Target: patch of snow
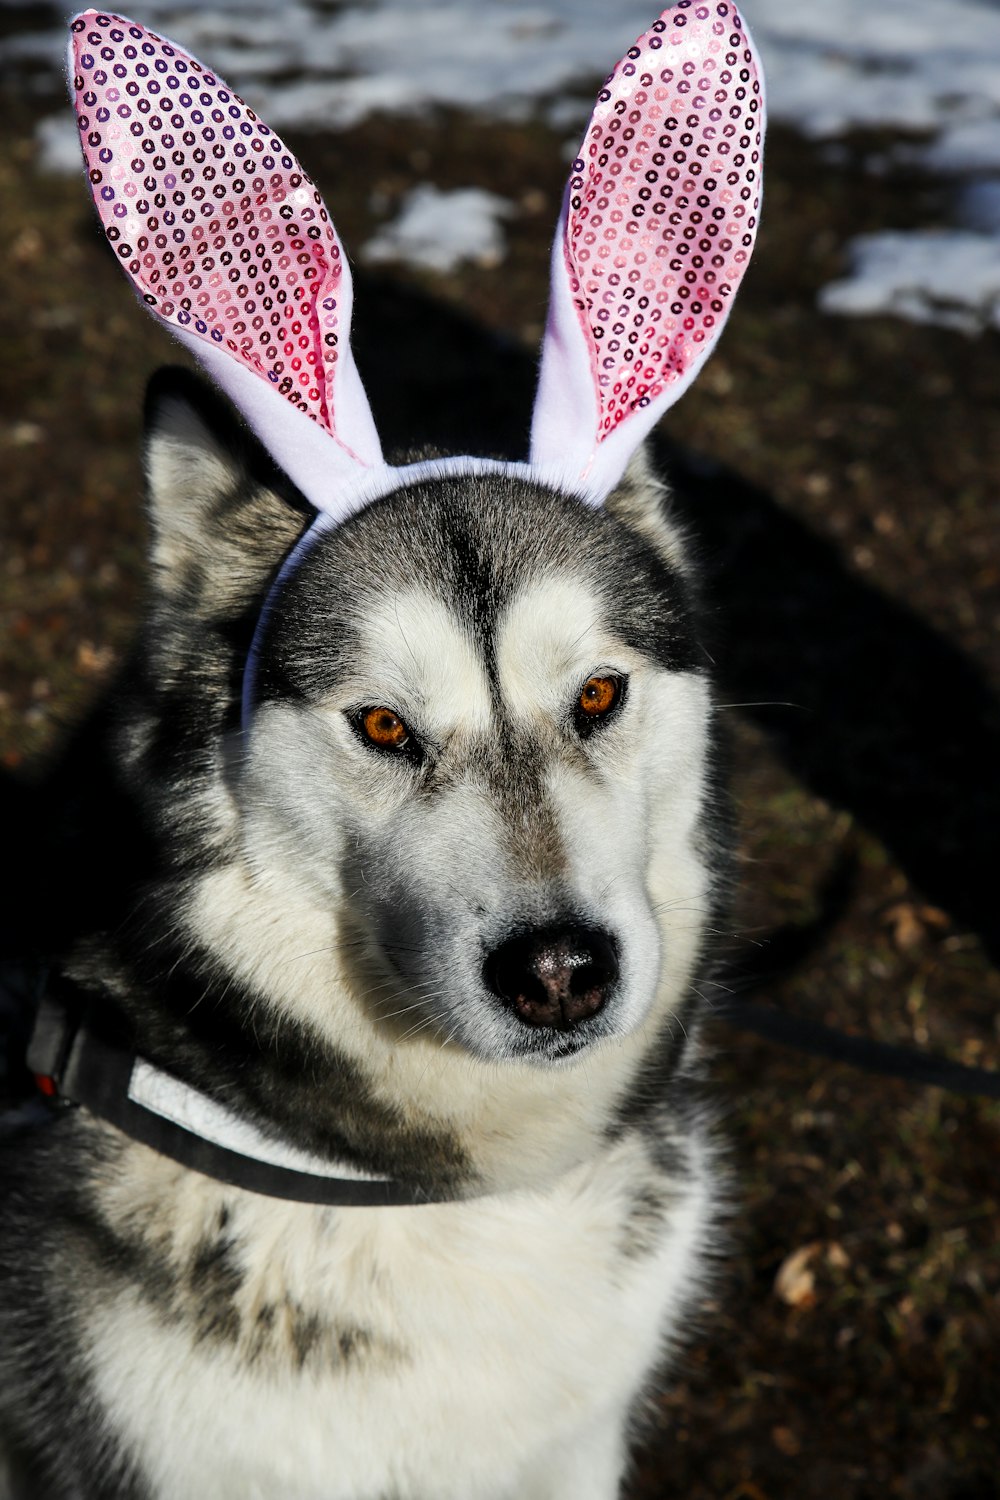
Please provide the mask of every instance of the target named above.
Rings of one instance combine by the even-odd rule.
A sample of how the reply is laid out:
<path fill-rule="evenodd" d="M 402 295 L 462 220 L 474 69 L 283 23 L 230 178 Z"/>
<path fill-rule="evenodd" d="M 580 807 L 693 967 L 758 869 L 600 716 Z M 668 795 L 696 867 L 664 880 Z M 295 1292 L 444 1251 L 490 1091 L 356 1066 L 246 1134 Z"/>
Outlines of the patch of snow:
<path fill-rule="evenodd" d="M 974 335 L 989 327 L 1000 327 L 1000 237 L 963 230 L 946 229 L 868 234 L 855 238 L 849 246 L 850 276 L 822 289 L 819 306 L 826 312 L 856 316 L 892 313 L 916 322 L 936 324 Z"/>
<path fill-rule="evenodd" d="M 420 184 L 405 197 L 398 217 L 381 229 L 361 250 L 361 259 L 370 264 L 399 261 L 441 273 L 448 273 L 465 261 L 492 267 L 503 260 L 507 248 L 499 222 L 513 213 L 514 207 L 508 200 L 477 188 L 442 191 L 430 184 Z"/>
<path fill-rule="evenodd" d="M 955 125 L 944 131 L 933 141 L 912 153 L 917 163 L 925 169 L 946 176 L 988 171 L 1000 171 L 1000 116 Z M 995 65 L 998 83 L 1000 83 L 1000 67 Z"/>
<path fill-rule="evenodd" d="M 576 141 L 597 81 L 655 16 L 654 0 L 373 0 L 214 0 L 129 0 L 128 12 L 208 60 L 277 130 L 347 129 L 378 110 L 406 117 L 443 106 L 517 119 L 537 109 Z M 841 0 L 797 5 L 788 0 L 740 0 L 764 58 L 770 117 L 816 139 L 834 139 L 858 128 L 913 132 L 923 138 L 891 143 L 879 158 L 879 171 L 904 164 L 947 176 L 1000 173 L 1000 0 Z M 0 67 L 16 87 L 25 62 L 32 68 L 48 59 L 54 76 L 63 67 L 64 33 L 54 6 L 52 31 L 13 33 L 0 42 Z M 906 261 L 911 278 L 925 266 L 927 283 L 910 294 L 886 291 L 886 309 L 923 318 L 938 304 L 938 282 L 926 232 L 918 232 Z M 78 169 L 65 114 L 39 127 L 43 166 L 50 170 Z M 835 288 L 821 300 L 827 311 L 846 311 L 851 300 Z M 972 225 L 981 235 L 994 232 L 992 222 Z"/>
<path fill-rule="evenodd" d="M 654 17 L 657 7 L 648 0 L 536 0 L 346 0 L 334 7 L 309 0 L 215 0 L 208 6 L 173 0 L 130 0 L 129 13 L 209 60 L 277 127 L 343 127 L 377 109 L 409 114 L 436 104 L 496 112 L 517 98 L 548 101 L 600 76 Z M 833 5 L 795 5 L 786 0 L 743 0 L 743 10 L 765 58 L 771 115 L 818 138 L 860 127 L 906 128 L 938 134 L 967 123 L 1000 119 L 996 83 L 1000 44 L 1000 5 L 974 0 L 839 0 Z M 63 64 L 63 32 L 56 27 L 49 33 L 14 34 L 0 45 L 0 60 L 49 59 L 55 70 Z"/>
<path fill-rule="evenodd" d="M 745 0 L 744 12 L 764 55 L 770 115 L 817 137 L 834 136 L 855 128 L 882 127 L 938 132 L 973 117 L 1000 117 L 996 83 L 1000 44 L 1000 7 L 977 0 L 906 0 L 837 0 L 836 4 L 794 5 L 785 0 Z"/>

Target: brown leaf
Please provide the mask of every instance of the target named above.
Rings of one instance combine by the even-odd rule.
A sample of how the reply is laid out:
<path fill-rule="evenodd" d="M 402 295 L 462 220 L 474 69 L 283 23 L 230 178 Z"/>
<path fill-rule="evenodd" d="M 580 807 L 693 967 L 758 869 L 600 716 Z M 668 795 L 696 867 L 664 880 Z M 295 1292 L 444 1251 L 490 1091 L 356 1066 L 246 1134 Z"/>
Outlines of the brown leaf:
<path fill-rule="evenodd" d="M 831 1241 L 826 1248 L 826 1262 L 831 1269 L 843 1271 L 849 1267 L 850 1259 L 842 1244 L 837 1241 Z"/>
<path fill-rule="evenodd" d="M 817 1241 L 808 1244 L 789 1254 L 779 1268 L 774 1281 L 774 1290 L 779 1299 L 791 1307 L 804 1308 L 815 1304 L 815 1276 L 809 1265 L 823 1246 Z"/>
<path fill-rule="evenodd" d="M 911 951 L 924 943 L 928 936 L 928 928 L 940 932 L 949 927 L 949 919 L 946 913 L 933 906 L 908 902 L 901 902 L 893 905 L 884 913 L 884 921 L 892 930 L 892 938 L 895 945 L 901 951 Z"/>

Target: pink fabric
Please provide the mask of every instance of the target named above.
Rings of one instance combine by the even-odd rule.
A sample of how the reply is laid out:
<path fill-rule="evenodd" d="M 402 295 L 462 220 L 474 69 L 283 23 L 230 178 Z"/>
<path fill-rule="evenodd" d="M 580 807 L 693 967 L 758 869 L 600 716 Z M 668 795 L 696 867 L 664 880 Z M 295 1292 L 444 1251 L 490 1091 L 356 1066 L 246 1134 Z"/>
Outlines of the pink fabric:
<path fill-rule="evenodd" d="M 337 443 L 321 443 L 307 480 L 309 497 L 323 507 L 335 481 L 382 460 L 377 434 L 350 353 L 351 280 L 344 253 L 316 187 L 281 141 L 230 88 L 189 54 L 143 27 L 113 14 L 88 10 L 71 23 L 71 64 L 82 147 L 94 201 L 109 241 L 144 303 L 202 358 L 255 426 L 266 428 L 274 457 L 295 475 L 297 448 L 315 449 L 292 414 L 301 413 Z M 239 379 L 240 371 L 254 375 L 255 383 Z"/>
<path fill-rule="evenodd" d="M 552 294 L 532 436 L 532 464 L 584 489 L 594 504 L 605 498 L 644 434 L 689 385 L 718 339 L 753 249 L 760 207 L 764 104 L 760 67 L 750 38 L 732 0 L 679 0 L 629 49 L 600 94 L 571 176 L 553 251 Z"/>

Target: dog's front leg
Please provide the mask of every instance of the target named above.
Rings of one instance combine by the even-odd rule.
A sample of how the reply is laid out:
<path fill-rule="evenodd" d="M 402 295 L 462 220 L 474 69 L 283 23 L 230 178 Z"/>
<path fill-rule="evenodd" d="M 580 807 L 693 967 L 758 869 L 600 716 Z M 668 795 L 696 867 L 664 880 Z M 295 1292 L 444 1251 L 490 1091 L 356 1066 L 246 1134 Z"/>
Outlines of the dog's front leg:
<path fill-rule="evenodd" d="M 620 1410 L 596 1415 L 569 1440 L 552 1449 L 528 1471 L 524 1482 L 514 1500 L 617 1500 L 626 1461 L 626 1418 Z"/>

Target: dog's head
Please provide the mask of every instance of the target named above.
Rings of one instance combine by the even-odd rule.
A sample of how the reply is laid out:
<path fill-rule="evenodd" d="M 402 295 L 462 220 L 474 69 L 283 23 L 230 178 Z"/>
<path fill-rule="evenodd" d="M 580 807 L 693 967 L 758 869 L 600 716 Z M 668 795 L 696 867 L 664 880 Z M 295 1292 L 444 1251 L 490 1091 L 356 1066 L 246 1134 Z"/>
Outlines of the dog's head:
<path fill-rule="evenodd" d="M 398 1037 L 425 1034 L 488 1059 L 557 1059 L 637 1029 L 661 998 L 675 1006 L 686 986 L 715 875 L 707 835 L 710 696 L 681 542 L 666 516 L 663 491 L 638 458 L 604 510 L 518 479 L 492 474 L 424 482 L 384 497 L 314 542 L 278 588 L 258 637 L 254 709 L 249 724 L 239 721 L 240 672 L 249 624 L 301 518 L 243 470 L 220 422 L 189 379 L 166 377 L 155 387 L 147 452 L 157 584 L 144 659 L 172 687 L 158 697 L 163 723 L 132 735 L 138 771 L 150 741 L 191 744 L 194 724 L 205 726 L 192 762 L 203 773 L 170 811 L 179 847 L 224 847 L 289 907 L 328 913 L 342 972 L 377 1024 Z"/>

